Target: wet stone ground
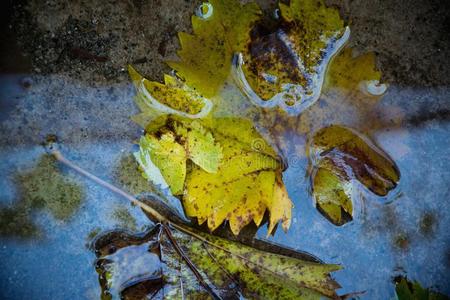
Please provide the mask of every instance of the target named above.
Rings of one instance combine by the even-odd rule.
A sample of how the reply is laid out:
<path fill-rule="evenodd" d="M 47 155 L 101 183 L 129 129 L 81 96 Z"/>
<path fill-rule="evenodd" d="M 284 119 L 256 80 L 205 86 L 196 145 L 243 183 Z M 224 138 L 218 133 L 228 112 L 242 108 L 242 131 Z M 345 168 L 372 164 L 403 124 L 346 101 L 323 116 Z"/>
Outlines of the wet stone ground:
<path fill-rule="evenodd" d="M 142 130 L 128 119 L 138 111 L 132 100 L 134 92 L 125 69 L 130 62 L 150 79 L 158 79 L 169 70 L 164 61 L 174 57 L 178 45 L 176 32 L 190 30 L 190 16 L 199 2 L 178 0 L 168 1 L 133 0 L 129 1 L 2 1 L 0 71 L 0 299 L 99 299 L 100 289 L 93 264 L 95 256 L 87 245 L 100 232 L 117 228 L 140 232 L 151 225 L 141 211 L 97 185 L 55 165 L 40 144 L 48 134 L 56 134 L 66 155 L 95 174 L 135 194 L 146 190 L 149 186 L 137 173 L 130 155 Z M 450 161 L 447 156 L 450 145 L 450 59 L 450 12 L 447 1 L 327 1 L 338 9 L 353 31 L 350 42 L 358 54 L 373 50 L 377 55 L 377 64 L 390 88 L 379 106 L 398 106 L 408 112 L 401 127 L 378 129 L 368 134 L 396 161 L 402 175 L 399 188 L 385 199 L 379 199 L 365 193 L 357 195 L 355 221 L 339 228 L 328 222 L 317 212 L 307 191 L 308 182 L 305 178 L 306 159 L 302 158 L 296 166 L 287 170 L 284 176 L 288 191 L 295 203 L 292 226 L 288 234 L 279 231 L 271 240 L 286 246 L 310 252 L 327 262 L 342 264 L 345 268 L 334 275 L 343 287 L 339 293 L 363 291 L 362 299 L 389 299 L 394 296 L 393 277 L 403 275 L 446 294 L 450 294 L 450 216 Z M 274 10 L 274 1 L 258 1 L 264 9 Z M 59 198 L 42 196 L 62 191 L 64 196 Z M 266 228 L 261 228 L 257 235 L 264 238 Z"/>

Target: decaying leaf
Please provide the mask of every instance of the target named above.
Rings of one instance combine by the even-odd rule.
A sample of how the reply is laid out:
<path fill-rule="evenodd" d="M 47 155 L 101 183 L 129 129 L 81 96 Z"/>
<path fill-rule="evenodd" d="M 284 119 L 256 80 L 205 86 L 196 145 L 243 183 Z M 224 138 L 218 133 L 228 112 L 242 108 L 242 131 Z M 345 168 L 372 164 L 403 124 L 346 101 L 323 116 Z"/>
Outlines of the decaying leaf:
<path fill-rule="evenodd" d="M 203 120 L 192 120 L 175 117 L 164 117 L 158 127 L 147 127 L 147 135 L 141 139 L 140 150 L 135 155 L 149 179 L 160 185 L 159 176 L 152 166 L 156 166 L 166 183 L 161 186 L 169 186 L 174 195 L 182 195 L 183 204 L 188 216 L 197 218 L 200 225 L 206 221 L 210 229 L 214 230 L 227 220 L 233 233 L 237 235 L 243 227 L 253 221 L 259 226 L 267 209 L 270 213 L 269 233 L 271 233 L 277 223 L 281 220 L 283 229 L 287 230 L 290 224 L 292 204 L 288 196 L 281 178 L 282 166 L 276 153 L 260 135 L 248 120 L 233 118 L 222 118 Z M 152 161 L 146 163 L 142 157 L 149 157 Z M 186 175 L 186 161 L 188 161 L 188 171 Z"/>
<path fill-rule="evenodd" d="M 58 168 L 55 159 L 49 155 L 42 155 L 38 160 L 36 165 L 31 168 L 15 173 L 13 178 L 19 200 L 10 206 L 5 206 L 4 203 L 0 204 L 0 236 L 15 236 L 23 239 L 41 237 L 43 236 L 43 232 L 39 226 L 39 224 L 35 224 L 33 217 L 36 213 L 42 211 L 50 214 L 59 221 L 64 221 L 70 219 L 77 211 L 82 206 L 85 193 L 82 186 L 72 178 L 61 172 Z"/>
<path fill-rule="evenodd" d="M 339 270 L 341 266 L 324 264 L 312 256 L 253 239 L 251 243 L 253 247 L 241 243 L 236 240 L 228 240 L 196 230 L 188 226 L 189 221 L 183 221 L 182 217 L 173 215 L 173 210 L 158 210 L 161 204 L 167 208 L 167 201 L 155 194 L 149 196 L 151 201 L 142 201 L 113 186 L 78 166 L 66 158 L 52 146 L 48 146 L 48 150 L 55 159 L 104 187 L 123 197 L 141 208 L 156 225 L 153 229 L 144 234 L 134 236 L 124 232 L 109 232 L 95 239 L 93 246 L 98 259 L 95 264 L 102 290 L 102 299 L 111 299 L 115 298 L 128 299 L 243 299 L 241 297 L 265 299 L 321 299 L 325 297 L 337 299 L 336 289 L 340 287 L 331 277 L 330 273 Z M 279 193 L 286 194 L 281 189 Z"/>
<path fill-rule="evenodd" d="M 339 126 L 329 126 L 316 133 L 314 137 L 314 145 L 320 152 L 322 157 L 326 156 L 334 160 L 337 165 L 343 167 L 346 165 L 351 168 L 356 178 L 365 186 L 374 193 L 380 196 L 385 196 L 392 189 L 396 186 L 400 178 L 398 169 L 393 161 L 388 156 L 388 155 L 367 138 L 347 128 Z"/>
<path fill-rule="evenodd" d="M 285 140 L 284 134 L 292 132 L 300 136 L 307 136 L 311 133 L 333 124 L 340 124 L 350 127 L 370 131 L 387 127 L 398 127 L 404 118 L 399 108 L 385 105 L 381 108 L 379 104 L 387 85 L 379 83 L 381 76 L 381 72 L 377 70 L 374 53 L 367 53 L 359 55 L 355 55 L 351 48 L 345 48 L 335 55 L 329 64 L 326 74 L 324 84 L 318 105 L 313 105 L 296 117 L 289 116 L 283 111 L 272 109 L 264 113 L 261 126 L 269 128 L 273 136 L 278 137 L 280 148 L 285 149 L 291 145 L 289 138 Z M 389 119 L 388 125 L 385 120 Z"/>
<path fill-rule="evenodd" d="M 402 277 L 398 277 L 395 281 L 396 285 L 396 293 L 398 300 L 446 300 L 450 299 L 449 297 L 443 294 L 429 290 L 424 288 L 417 282 L 409 282 L 406 278 Z"/>
<path fill-rule="evenodd" d="M 133 67 L 129 66 L 128 69 L 130 76 L 138 92 L 136 96 L 135 101 L 141 112 L 141 113 L 131 118 L 143 127 L 145 127 L 158 116 L 165 114 L 173 114 L 188 118 L 201 118 L 206 116 L 210 113 L 212 106 L 212 102 L 201 95 L 183 82 L 176 78 L 168 75 L 164 76 L 164 84 L 148 80 L 141 76 Z"/>
<path fill-rule="evenodd" d="M 333 161 L 327 158 L 323 158 L 319 163 L 312 176 L 313 180 L 312 185 L 317 208 L 332 222 L 338 225 L 342 225 L 352 219 L 353 209 L 351 200 L 352 190 L 352 185 L 346 173 L 339 168 L 333 165 Z"/>
<path fill-rule="evenodd" d="M 283 3 L 279 4 L 281 14 L 279 24 L 267 33 L 267 29 L 253 31 L 251 43 L 239 58 L 236 77 L 239 85 L 251 101 L 260 106 L 267 107 L 280 106 L 287 111 L 293 114 L 298 114 L 313 103 L 319 98 L 327 66 L 330 60 L 346 42 L 349 36 L 349 29 L 345 28 L 337 10 L 332 8 L 327 8 L 322 1 L 310 0 L 291 0 L 289 6 Z"/>
<path fill-rule="evenodd" d="M 213 294 L 215 299 L 238 299 L 242 296 L 255 299 L 320 299 L 324 297 L 337 298 L 335 290 L 340 286 L 330 277 L 330 273 L 341 268 L 337 265 L 322 264 L 310 256 L 287 256 L 279 254 L 284 249 L 266 243 L 272 252 L 264 251 L 218 237 L 196 231 L 191 234 L 171 228 L 172 238 L 168 236 L 162 224 L 142 236 L 132 236 L 123 232 L 111 232 L 96 240 L 95 249 L 98 257 L 96 265 L 105 298 L 120 297 L 128 299 L 211 299 Z M 171 238 L 176 239 L 181 249 L 190 260 L 209 288 L 209 292 L 201 285 L 192 270 L 174 249 Z"/>
<path fill-rule="evenodd" d="M 201 6 L 197 16 L 192 16 L 192 23 L 193 35 L 185 33 L 179 33 L 181 48 L 177 53 L 181 61 L 173 61 L 168 63 L 177 73 L 177 75 L 184 79 L 188 85 L 194 88 L 206 97 L 211 97 L 215 95 L 222 86 L 230 73 L 232 61 L 234 53 L 243 51 L 250 38 L 249 33 L 254 23 L 260 18 L 261 12 L 258 6 L 253 1 L 247 4 L 243 4 L 237 0 L 212 0 L 205 3 Z"/>
<path fill-rule="evenodd" d="M 351 179 L 356 179 L 372 192 L 380 196 L 386 196 L 391 189 L 395 188 L 400 178 L 398 169 L 393 161 L 371 141 L 352 130 L 341 126 L 334 125 L 319 130 L 314 136 L 312 141 L 313 169 L 312 179 L 313 191 L 318 207 L 334 224 L 341 225 L 351 219 L 352 207 L 350 199 L 352 187 Z M 343 214 L 350 216 L 343 218 Z"/>

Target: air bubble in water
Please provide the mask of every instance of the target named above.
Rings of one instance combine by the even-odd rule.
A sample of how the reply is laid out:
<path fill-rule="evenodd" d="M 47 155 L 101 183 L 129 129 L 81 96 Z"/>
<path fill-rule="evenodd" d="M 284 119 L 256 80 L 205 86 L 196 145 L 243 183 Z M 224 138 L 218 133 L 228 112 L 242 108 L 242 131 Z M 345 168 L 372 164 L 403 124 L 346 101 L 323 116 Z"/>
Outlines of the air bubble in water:
<path fill-rule="evenodd" d="M 274 10 L 273 14 L 273 18 L 277 20 L 280 19 L 280 11 L 278 8 Z"/>
<path fill-rule="evenodd" d="M 377 80 L 370 80 L 368 81 L 364 81 L 362 86 L 363 92 L 365 92 L 369 94 L 369 95 L 378 96 L 382 95 L 386 92 L 387 88 L 387 86 L 386 84 L 382 84 Z"/>
<path fill-rule="evenodd" d="M 207 19 L 211 17 L 213 13 L 213 7 L 211 3 L 205 2 L 204 2 L 197 8 L 196 13 L 197 16 L 203 19 Z"/>

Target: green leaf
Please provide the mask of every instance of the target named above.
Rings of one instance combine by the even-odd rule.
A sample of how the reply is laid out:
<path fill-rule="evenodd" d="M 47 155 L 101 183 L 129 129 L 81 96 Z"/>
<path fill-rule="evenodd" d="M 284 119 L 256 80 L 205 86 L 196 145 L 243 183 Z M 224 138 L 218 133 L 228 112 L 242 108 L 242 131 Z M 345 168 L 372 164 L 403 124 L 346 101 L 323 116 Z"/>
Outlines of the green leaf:
<path fill-rule="evenodd" d="M 184 147 L 177 143 L 172 133 L 165 133 L 158 139 L 157 137 L 150 135 L 143 136 L 140 141 L 140 151 L 135 153 L 135 156 L 142 168 L 147 178 L 152 180 L 157 185 L 161 185 L 163 189 L 169 185 L 172 194 L 177 195 L 183 192 L 184 183 L 186 175 L 186 163 L 187 155 Z"/>
<path fill-rule="evenodd" d="M 247 298 L 268 299 L 321 299 L 325 297 L 336 298 L 336 290 L 340 286 L 330 277 L 330 273 L 341 268 L 336 265 L 322 264 L 305 255 L 295 255 L 287 256 L 276 253 L 286 253 L 286 249 L 262 242 L 254 244 L 264 245 L 270 252 L 197 231 L 172 229 L 172 238 L 177 241 L 184 253 L 191 261 L 204 280 L 218 296 L 224 299 L 236 298 L 242 295 Z M 150 297 L 168 299 L 181 299 L 182 295 L 188 299 L 209 298 L 208 294 L 198 281 L 191 270 L 175 251 L 171 242 L 162 226 L 158 226 L 143 237 L 128 235 L 122 232 L 110 233 L 97 239 L 95 249 L 98 257 L 97 268 L 104 295 L 123 296 L 125 292 L 130 296 Z"/>
<path fill-rule="evenodd" d="M 234 53 L 243 51 L 250 39 L 249 33 L 254 23 L 260 18 L 261 12 L 258 6 L 254 3 L 242 4 L 237 0 L 212 0 L 203 4 L 199 12 L 199 16 L 192 16 L 192 25 L 193 35 L 181 32 L 179 37 L 181 48 L 177 53 L 181 61 L 172 61 L 168 63 L 177 73 L 177 75 L 184 79 L 188 85 L 194 88 L 202 95 L 207 98 L 214 96 L 223 85 L 230 73 L 232 61 Z"/>
<path fill-rule="evenodd" d="M 449 297 L 440 293 L 432 291 L 428 289 L 423 288 L 418 282 L 411 282 L 407 280 L 407 279 L 403 277 L 398 277 L 400 278 L 396 278 L 396 287 L 395 287 L 398 300 L 443 300 L 450 299 Z"/>

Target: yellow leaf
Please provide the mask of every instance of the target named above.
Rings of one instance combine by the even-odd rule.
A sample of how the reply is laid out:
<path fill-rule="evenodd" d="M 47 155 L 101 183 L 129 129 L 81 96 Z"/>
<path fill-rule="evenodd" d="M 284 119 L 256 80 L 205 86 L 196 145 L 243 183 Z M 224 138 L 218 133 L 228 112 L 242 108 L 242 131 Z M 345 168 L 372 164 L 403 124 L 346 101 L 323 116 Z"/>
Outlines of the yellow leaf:
<path fill-rule="evenodd" d="M 331 222 L 337 225 L 341 225 L 352 219 L 353 211 L 351 197 L 352 184 L 348 179 L 345 173 L 338 168 L 334 166 L 330 159 L 324 158 L 319 164 L 313 175 L 313 192 L 317 207 Z"/>
<path fill-rule="evenodd" d="M 278 176 L 276 182 L 274 186 L 273 199 L 267 205 L 269 209 L 270 213 L 270 219 L 268 231 L 268 235 L 273 232 L 276 224 L 281 220 L 282 222 L 282 227 L 285 232 L 289 229 L 291 222 L 291 213 L 293 206 L 292 202 L 289 198 L 286 188 L 282 181 Z"/>
<path fill-rule="evenodd" d="M 172 61 L 167 64 L 176 70 L 178 76 L 184 79 L 188 85 L 194 88 L 202 95 L 209 98 L 215 95 L 222 86 L 231 71 L 231 66 L 234 53 L 243 51 L 249 40 L 249 32 L 253 25 L 260 17 L 261 12 L 258 6 L 254 3 L 242 4 L 237 0 L 212 0 L 203 4 L 202 9 L 197 16 L 192 16 L 193 35 L 185 33 L 179 33 L 181 48 L 177 53 L 181 61 Z"/>
<path fill-rule="evenodd" d="M 241 147 L 246 150 L 249 151 L 259 152 L 270 156 L 277 159 L 278 155 L 265 139 L 263 139 L 259 133 L 254 127 L 251 121 L 246 119 L 240 118 L 226 117 L 224 118 L 218 118 L 213 120 L 212 126 L 216 132 L 227 139 L 230 139 L 238 141 L 242 144 Z"/>
<path fill-rule="evenodd" d="M 199 94 L 193 89 L 189 87 L 178 79 L 169 75 L 164 75 L 164 85 L 158 82 L 150 81 L 144 78 L 130 66 L 128 68 L 130 76 L 138 92 L 136 96 L 135 101 L 142 113 L 134 117 L 133 120 L 144 127 L 155 118 L 164 114 L 170 114 L 177 115 L 188 118 L 200 118 L 208 115 L 212 108 L 212 102 Z"/>
<path fill-rule="evenodd" d="M 134 154 L 136 157 L 147 178 L 158 184 L 165 184 L 160 181 L 161 174 L 165 182 L 170 188 L 171 192 L 175 195 L 181 194 L 183 191 L 184 183 L 186 175 L 186 162 L 187 156 L 184 147 L 176 142 L 174 136 L 170 133 L 165 133 L 159 139 L 151 135 L 147 135 L 141 138 L 140 145 L 140 151 Z M 150 161 L 147 157 L 150 157 Z"/>
<path fill-rule="evenodd" d="M 371 82 L 379 81 L 381 78 L 381 72 L 375 69 L 376 63 L 376 58 L 373 52 L 366 53 L 355 57 L 351 48 L 345 48 L 344 50 L 334 57 L 331 63 L 325 80 L 324 89 L 328 89 L 333 87 L 345 90 L 346 92 L 363 89 L 362 84 L 368 84 Z"/>
<path fill-rule="evenodd" d="M 189 158 L 197 165 L 207 172 L 212 173 L 217 172 L 219 164 L 222 158 L 222 150 L 219 144 L 215 142 L 214 138 L 210 132 L 205 130 L 199 123 L 196 122 L 192 124 L 197 124 L 186 133 L 187 143 L 187 149 Z"/>
<path fill-rule="evenodd" d="M 270 213 L 270 233 L 280 220 L 283 222 L 283 228 L 288 229 L 292 205 L 288 197 L 281 180 L 281 175 L 275 175 L 281 173 L 281 165 L 275 152 L 248 121 L 234 118 L 219 118 L 206 123 L 214 138 L 222 150 L 222 159 L 216 172 L 212 173 L 202 168 L 194 166 L 189 172 L 186 179 L 185 190 L 183 197 L 183 203 L 188 216 L 196 217 L 201 224 L 207 221 L 209 229 L 214 230 L 228 219 L 232 233 L 237 234 L 243 227 L 252 221 L 259 226 L 267 209 Z"/>
<path fill-rule="evenodd" d="M 200 169 L 193 170 L 188 176 L 186 182 L 186 190 L 183 198 L 183 202 L 186 212 L 189 216 L 196 217 L 200 220 L 208 220 L 208 227 L 212 230 L 216 229 L 224 220 L 229 220 L 232 231 L 236 234 L 246 225 L 254 220 L 256 225 L 260 224 L 266 208 L 271 208 L 279 203 L 279 199 L 274 198 L 273 193 L 275 178 L 275 172 L 270 170 L 276 166 L 272 158 L 266 157 L 266 164 L 262 163 L 264 157 L 260 157 L 261 163 L 254 163 L 261 154 L 256 153 L 247 155 L 235 157 L 224 163 L 215 174 L 209 174 Z M 242 162 L 241 166 L 236 167 L 236 163 Z M 275 221 L 275 217 L 273 222 L 277 223 L 281 218 Z M 246 165 L 249 161 L 250 166 Z"/>

